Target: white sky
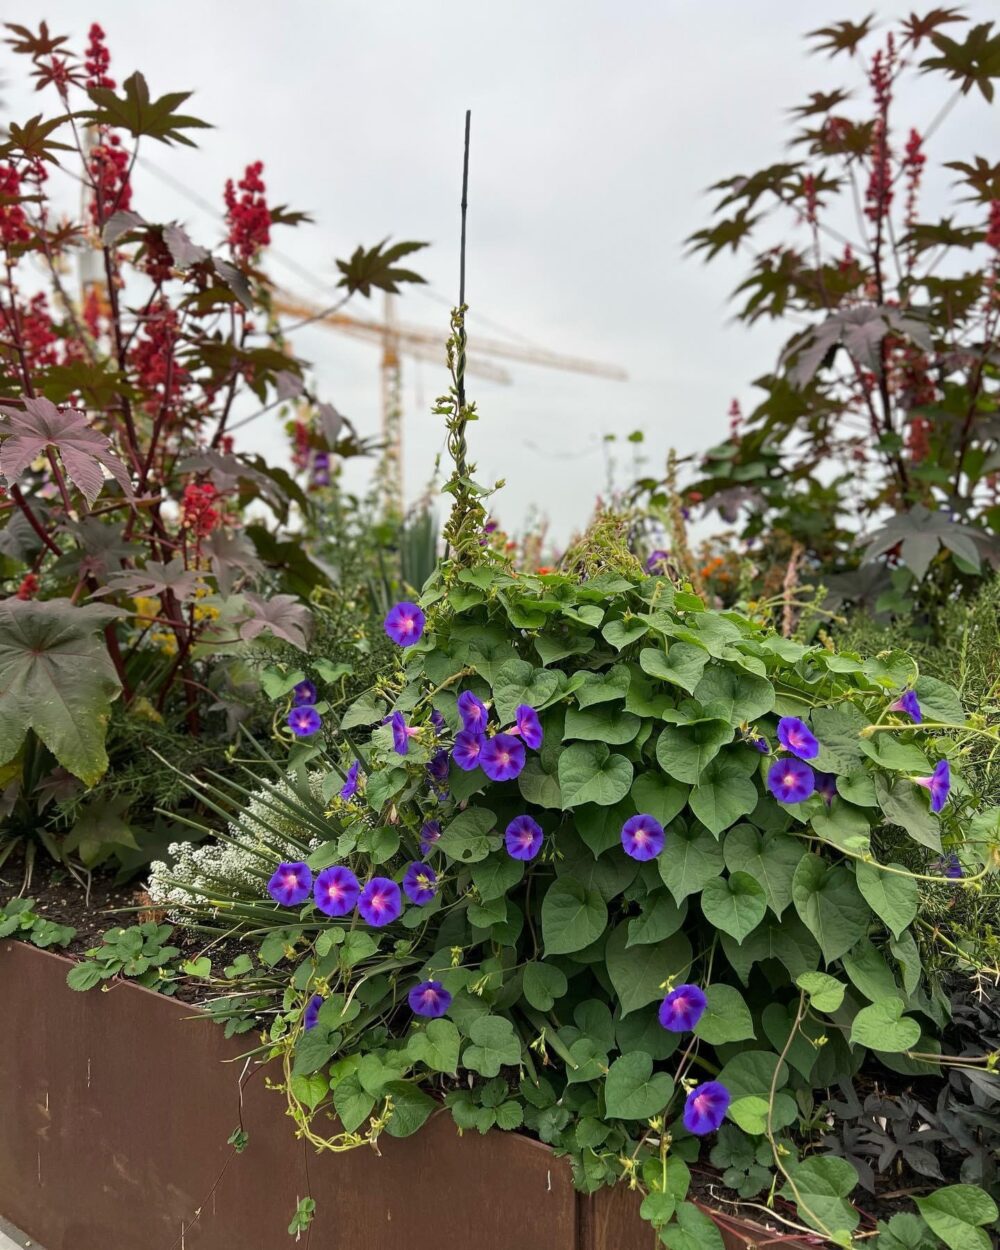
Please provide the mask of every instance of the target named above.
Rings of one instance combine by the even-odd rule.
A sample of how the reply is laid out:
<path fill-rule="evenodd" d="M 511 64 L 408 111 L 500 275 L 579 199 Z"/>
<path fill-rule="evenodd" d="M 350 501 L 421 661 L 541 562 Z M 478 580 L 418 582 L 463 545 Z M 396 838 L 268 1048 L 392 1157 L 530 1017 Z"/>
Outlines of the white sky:
<path fill-rule="evenodd" d="M 270 201 L 311 211 L 317 224 L 272 232 L 277 248 L 332 285 L 335 258 L 384 237 L 427 239 L 433 246 L 413 260 L 437 298 L 415 291 L 400 302 L 400 318 L 447 333 L 447 304 L 457 293 L 461 141 L 465 107 L 473 109 L 468 278 L 472 348 L 479 315 L 542 347 L 622 365 L 630 381 L 621 383 L 513 364 L 514 386 L 472 382 L 483 419 L 469 437 L 482 481 L 508 479 L 496 510 L 510 528 L 521 524 L 533 506 L 548 515 L 560 539 L 585 520 L 606 479 L 602 437 L 643 428 L 649 468 L 658 471 L 670 445 L 687 454 L 722 439 L 732 396 L 750 406 L 753 378 L 772 366 L 782 330 L 731 325 L 727 298 L 747 259 L 704 264 L 684 257 L 683 239 L 707 222 L 709 182 L 781 159 L 789 130 L 784 111 L 817 89 L 857 83 L 850 65 L 807 56 L 802 33 L 834 19 L 864 16 L 872 0 L 544 0 L 422 0 L 288 0 L 284 3 L 172 0 L 167 9 L 130 0 L 48 0 L 22 6 L 16 20 L 36 24 L 41 15 L 82 49 L 90 19 L 106 27 L 116 80 L 141 67 L 154 93 L 194 88 L 189 110 L 217 127 L 197 134 L 198 150 L 146 144 L 144 154 L 202 196 L 220 204 L 224 181 L 262 158 Z M 379 349 L 313 328 L 297 336 L 300 353 L 313 362 L 324 393 L 367 434 L 379 429 Z M 443 367 L 408 361 L 404 369 L 407 482 L 411 497 L 425 484 L 444 439 L 428 408 L 447 382 Z M 997 155 L 997 119 L 972 100 L 956 109 L 931 143 L 930 159 Z M 139 170 L 134 204 L 149 220 L 182 218 L 198 242 L 216 243 L 220 225 L 146 171 Z M 26 62 L 2 51 L 3 112 L 22 121 L 40 106 L 20 77 Z M 245 445 L 278 456 L 284 444 L 275 419 L 267 417 L 247 429 Z M 944 97 L 933 75 L 913 92 L 913 123 L 921 128 Z M 315 299 L 319 293 L 274 260 L 270 271 L 290 288 Z M 979 0 L 964 7 L 979 20 L 997 16 L 995 0 Z M 354 312 L 379 315 L 358 298 Z"/>

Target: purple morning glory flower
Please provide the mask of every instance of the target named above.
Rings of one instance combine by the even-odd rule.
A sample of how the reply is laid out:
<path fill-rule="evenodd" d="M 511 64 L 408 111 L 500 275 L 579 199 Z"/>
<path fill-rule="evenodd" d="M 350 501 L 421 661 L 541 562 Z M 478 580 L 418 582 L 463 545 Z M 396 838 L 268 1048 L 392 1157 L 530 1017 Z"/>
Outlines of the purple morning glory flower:
<path fill-rule="evenodd" d="M 782 758 L 772 762 L 767 775 L 767 787 L 778 801 L 789 803 L 799 803 L 810 797 L 816 791 L 815 775 L 811 767 L 803 761 L 793 758 Z"/>
<path fill-rule="evenodd" d="M 403 889 L 410 901 L 419 906 L 424 906 L 432 900 L 436 893 L 437 875 L 431 867 L 422 863 L 415 862 L 410 864 L 406 870 L 403 880 Z"/>
<path fill-rule="evenodd" d="M 936 764 L 931 776 L 912 779 L 919 785 L 928 789 L 931 797 L 931 811 L 938 814 L 943 808 L 949 795 L 951 786 L 950 767 L 948 759 L 942 759 Z"/>
<path fill-rule="evenodd" d="M 447 723 L 443 714 L 436 708 L 432 708 L 429 718 L 430 723 L 436 734 L 440 736 L 447 729 Z"/>
<path fill-rule="evenodd" d="M 287 717 L 287 724 L 294 734 L 299 737 L 309 736 L 318 731 L 322 724 L 322 718 L 314 706 L 305 705 L 292 708 Z"/>
<path fill-rule="evenodd" d="M 748 736 L 747 741 L 752 747 L 762 754 L 770 754 L 771 746 L 768 740 L 765 736 L 755 733 Z"/>
<path fill-rule="evenodd" d="M 625 851 L 631 858 L 641 861 L 646 861 L 654 858 L 662 851 L 665 841 L 664 829 L 652 815 L 640 813 L 626 821 L 621 830 L 621 842 Z"/>
<path fill-rule="evenodd" d="M 356 760 L 350 765 L 345 779 L 345 783 L 340 791 L 340 798 L 347 800 L 352 799 L 358 790 L 360 766 L 360 762 Z"/>
<path fill-rule="evenodd" d="M 723 1122 L 731 1100 L 731 1096 L 727 1088 L 718 1081 L 709 1081 L 698 1086 L 687 1096 L 683 1116 L 683 1122 L 688 1131 L 696 1135 L 703 1135 L 716 1131 Z"/>
<path fill-rule="evenodd" d="M 488 519 L 484 525 L 484 532 L 488 534 L 494 533 L 498 528 L 499 522 L 493 519 Z"/>
<path fill-rule="evenodd" d="M 667 993 L 659 1009 L 659 1022 L 664 1029 L 677 1033 L 691 1031 L 696 1027 L 707 1006 L 707 997 L 700 987 L 686 983 Z"/>
<path fill-rule="evenodd" d="M 396 711 L 389 719 L 392 729 L 393 743 L 395 752 L 401 755 L 408 754 L 409 738 L 416 735 L 419 731 L 416 727 L 408 726 L 402 712 Z"/>
<path fill-rule="evenodd" d="M 293 699 L 294 706 L 313 705 L 317 702 L 318 696 L 318 692 L 316 687 L 311 681 L 303 680 L 294 686 L 292 691 Z"/>
<path fill-rule="evenodd" d="M 777 737 L 781 746 L 802 760 L 808 760 L 816 757 L 819 752 L 819 743 L 807 725 L 800 718 L 790 717 L 783 717 L 779 722 L 777 728 Z"/>
<path fill-rule="evenodd" d="M 397 604 L 388 612 L 384 622 L 385 632 L 393 642 L 402 647 L 407 647 L 418 642 L 422 636 L 426 619 L 422 610 L 416 604 L 405 601 Z"/>
<path fill-rule="evenodd" d="M 647 573 L 652 574 L 665 568 L 669 560 L 669 552 L 661 549 L 656 549 L 650 553 L 646 561 L 645 568 Z"/>
<path fill-rule="evenodd" d="M 522 704 L 517 707 L 515 715 L 515 729 L 510 732 L 519 734 L 527 746 L 534 750 L 538 750 L 541 746 L 543 741 L 543 733 L 538 715 L 534 708 L 526 704 Z"/>
<path fill-rule="evenodd" d="M 464 771 L 472 771 L 479 766 L 481 754 L 486 741 L 484 735 L 471 730 L 463 730 L 456 735 L 452 754 L 455 763 Z"/>
<path fill-rule="evenodd" d="M 312 872 L 305 862 L 282 862 L 277 868 L 268 883 L 267 889 L 271 898 L 282 906 L 291 907 L 301 904 L 308 898 L 312 885 Z"/>
<path fill-rule="evenodd" d="M 506 733 L 500 733 L 491 738 L 487 738 L 481 747 L 479 763 L 490 780 L 500 782 L 515 779 L 523 769 L 525 761 L 525 745 L 518 738 Z"/>
<path fill-rule="evenodd" d="M 890 710 L 904 713 L 908 715 L 914 723 L 918 724 L 922 722 L 922 712 L 915 691 L 909 689 L 897 701 L 890 705 Z"/>
<path fill-rule="evenodd" d="M 488 710 L 483 702 L 471 691 L 465 690 L 459 696 L 457 702 L 457 709 L 461 717 L 463 725 L 463 730 L 481 733 L 485 731 L 488 720 Z"/>
<path fill-rule="evenodd" d="M 303 1013 L 303 1018 L 304 1030 L 308 1031 L 315 1027 L 318 1021 L 319 1011 L 324 1001 L 324 996 L 318 993 L 311 997 Z"/>
<path fill-rule="evenodd" d="M 505 832 L 505 844 L 507 852 L 512 858 L 520 860 L 530 860 L 536 857 L 543 842 L 543 831 L 539 824 L 530 816 L 525 814 L 514 818 L 508 825 Z"/>
<path fill-rule="evenodd" d="M 429 980 L 421 983 L 411 989 L 408 994 L 408 1002 L 411 1009 L 417 1015 L 433 1018 L 443 1016 L 451 1004 L 452 996 L 442 985 L 439 981 Z"/>
<path fill-rule="evenodd" d="M 330 482 L 330 457 L 328 452 L 318 451 L 313 454 L 312 465 L 312 487 L 319 487 L 328 486 Z"/>
<path fill-rule="evenodd" d="M 335 917 L 344 916 L 353 910 L 360 892 L 360 885 L 356 876 L 349 868 L 341 865 L 334 865 L 321 871 L 315 880 L 314 895 L 316 905 L 324 914 Z"/>
<path fill-rule="evenodd" d="M 836 777 L 832 774 L 817 772 L 814 771 L 816 793 L 820 794 L 829 808 L 832 804 L 833 799 L 837 796 Z"/>
<path fill-rule="evenodd" d="M 441 837 L 441 827 L 439 822 L 434 819 L 425 823 L 422 827 L 420 834 L 420 851 L 422 855 L 427 855 L 432 847 Z"/>
<path fill-rule="evenodd" d="M 449 756 L 447 750 L 441 749 L 434 754 L 427 765 L 427 772 L 432 782 L 439 784 L 447 782 L 449 773 Z"/>
<path fill-rule="evenodd" d="M 389 878 L 374 877 L 365 886 L 358 899 L 358 909 L 365 921 L 374 927 L 380 927 L 388 924 L 397 919 L 402 911 L 401 891 L 398 885 Z"/>
<path fill-rule="evenodd" d="M 943 856 L 938 860 L 934 866 L 947 878 L 954 880 L 958 880 L 964 878 L 964 871 L 958 857 L 954 852 L 949 855 Z"/>

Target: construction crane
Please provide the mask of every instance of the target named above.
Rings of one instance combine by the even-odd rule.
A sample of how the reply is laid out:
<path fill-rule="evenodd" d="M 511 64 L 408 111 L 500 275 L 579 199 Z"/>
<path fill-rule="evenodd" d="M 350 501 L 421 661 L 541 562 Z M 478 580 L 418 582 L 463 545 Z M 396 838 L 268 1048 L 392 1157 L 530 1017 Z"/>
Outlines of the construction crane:
<path fill-rule="evenodd" d="M 381 479 L 385 509 L 401 515 L 404 509 L 402 384 L 401 359 L 404 355 L 417 359 L 445 363 L 441 331 L 398 322 L 394 296 L 386 292 L 383 321 L 341 312 L 328 312 L 316 305 L 280 289 L 275 289 L 271 305 L 277 313 L 315 323 L 352 337 L 381 345 L 381 427 L 384 451 Z M 545 349 L 477 337 L 470 338 L 466 372 L 503 384 L 513 381 L 507 370 L 494 363 L 495 359 L 516 361 L 543 367 L 624 381 L 628 375 L 620 367 L 549 351 Z"/>

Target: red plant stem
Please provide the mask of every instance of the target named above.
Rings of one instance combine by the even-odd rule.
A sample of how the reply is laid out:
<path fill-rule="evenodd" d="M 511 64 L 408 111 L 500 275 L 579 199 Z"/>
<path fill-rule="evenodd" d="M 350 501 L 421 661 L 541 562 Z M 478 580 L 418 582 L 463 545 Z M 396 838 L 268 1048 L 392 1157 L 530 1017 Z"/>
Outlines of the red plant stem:
<path fill-rule="evenodd" d="M 126 703 L 130 702 L 133 696 L 133 692 L 130 685 L 120 649 L 119 643 L 113 622 L 109 622 L 104 628 L 104 635 L 109 656 L 115 669 L 122 687 L 123 697 Z"/>
<path fill-rule="evenodd" d="M 984 331 L 985 348 L 977 360 L 970 383 L 970 399 L 960 435 L 958 453 L 953 486 L 954 495 L 958 496 L 960 491 L 960 481 L 974 418 L 986 360 L 997 332 L 997 324 L 1000 319 L 1000 307 L 988 321 Z"/>
<path fill-rule="evenodd" d="M 11 496 L 15 504 L 22 512 L 33 530 L 45 546 L 56 556 L 62 556 L 63 552 L 48 532 L 43 527 L 31 509 L 19 486 L 11 485 Z"/>
<path fill-rule="evenodd" d="M 52 447 L 48 446 L 46 450 L 46 456 L 61 496 L 67 515 L 71 515 L 73 510 L 72 503 L 63 473 L 59 465 Z"/>

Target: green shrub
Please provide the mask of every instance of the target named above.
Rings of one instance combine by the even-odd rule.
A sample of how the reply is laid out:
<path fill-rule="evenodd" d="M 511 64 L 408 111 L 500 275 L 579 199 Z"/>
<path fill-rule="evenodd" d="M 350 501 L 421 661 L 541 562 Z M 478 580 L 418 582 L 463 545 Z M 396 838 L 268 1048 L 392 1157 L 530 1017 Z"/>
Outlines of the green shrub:
<path fill-rule="evenodd" d="M 936 932 L 920 915 L 920 890 L 974 891 L 992 870 L 1000 810 L 976 811 L 958 773 L 939 815 L 915 778 L 927 778 L 940 760 L 960 761 L 976 730 L 926 731 L 892 706 L 906 690 L 916 691 L 926 725 L 964 723 L 956 693 L 897 650 L 868 660 L 780 638 L 736 613 L 706 610 L 700 599 L 662 579 L 606 571 L 581 582 L 565 575 L 515 576 L 496 565 L 444 567 L 423 592 L 428 630 L 341 718 L 320 800 L 310 773 L 323 764 L 318 739 L 301 742 L 270 788 L 276 816 L 287 808 L 299 821 L 297 853 L 321 893 L 324 871 L 336 865 L 396 896 L 414 862 L 427 865 L 433 896 L 384 925 L 322 914 L 312 899 L 288 908 L 268 900 L 264 877 L 288 856 L 287 821 L 254 891 L 236 886 L 204 901 L 219 926 L 267 936 L 255 962 L 247 959 L 233 985 L 252 993 L 269 984 L 279 1012 L 267 1032 L 299 1130 L 318 1147 L 339 1149 L 418 1130 L 443 1095 L 460 1129 L 524 1128 L 572 1159 L 576 1183 L 588 1191 L 625 1177 L 647 1191 L 643 1211 L 669 1245 L 698 1244 L 698 1212 L 685 1198 L 701 1140 L 683 1125 L 692 1089 L 710 1080 L 729 1090 L 727 1152 L 758 1167 L 764 1141 L 782 1193 L 796 1202 L 800 1221 L 847 1246 L 859 1219 L 848 1199 L 858 1177 L 846 1160 L 812 1154 L 811 1111 L 824 1090 L 869 1064 L 903 1074 L 933 1072 L 950 1003 L 937 979 Z M 449 754 L 463 723 L 457 696 L 468 691 L 488 708 L 492 745 L 518 762 L 524 737 L 500 737 L 526 708 L 536 710 L 543 739 L 511 781 L 460 768 Z M 777 724 L 807 721 L 819 753 L 795 765 L 817 788 L 800 802 L 778 800 L 791 755 L 777 746 Z M 661 1028 L 657 1013 L 666 993 L 685 984 L 702 988 L 708 1004 L 692 1033 Z M 623 825 L 643 813 L 666 831 L 663 849 L 644 862 L 625 852 Z M 511 856 L 505 830 L 522 815 L 541 826 L 541 849 L 529 862 Z M 410 992 L 429 981 L 451 998 L 443 1015 L 427 1019 L 411 1008 Z M 913 846 L 912 869 L 884 860 L 877 849 L 892 826 Z M 341 797 L 350 763 L 361 767 L 361 789 Z M 957 856 L 965 880 L 945 877 L 940 856 Z M 229 802 L 238 808 L 246 793 L 229 784 Z M 334 1132 L 320 1128 L 328 1111 L 340 1120 Z"/>

